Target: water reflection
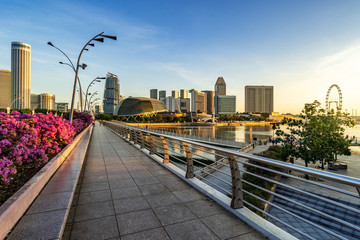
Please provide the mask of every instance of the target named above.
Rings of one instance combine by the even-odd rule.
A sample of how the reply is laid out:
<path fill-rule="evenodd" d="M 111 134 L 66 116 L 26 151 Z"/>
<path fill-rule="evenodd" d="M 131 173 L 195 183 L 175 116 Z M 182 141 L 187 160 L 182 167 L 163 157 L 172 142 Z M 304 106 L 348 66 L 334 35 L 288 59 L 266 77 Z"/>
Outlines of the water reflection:
<path fill-rule="evenodd" d="M 174 127 L 164 127 L 159 129 L 169 131 L 181 134 L 184 134 L 209 138 L 214 138 L 240 142 L 251 143 L 254 138 L 258 140 L 262 140 L 269 139 L 269 137 L 272 137 L 273 133 L 271 126 L 178 126 Z"/>
<path fill-rule="evenodd" d="M 251 143 L 253 139 L 262 140 L 268 140 L 273 137 L 275 133 L 271 126 L 178 126 L 174 127 L 163 127 L 159 129 L 169 131 L 181 134 L 185 134 L 189 135 L 222 139 L 226 140 L 242 142 L 249 144 Z M 354 136 L 358 138 L 358 141 L 360 141 L 360 126 L 356 125 L 355 127 L 345 129 L 345 135 Z M 281 130 L 287 131 L 286 126 L 280 126 Z"/>

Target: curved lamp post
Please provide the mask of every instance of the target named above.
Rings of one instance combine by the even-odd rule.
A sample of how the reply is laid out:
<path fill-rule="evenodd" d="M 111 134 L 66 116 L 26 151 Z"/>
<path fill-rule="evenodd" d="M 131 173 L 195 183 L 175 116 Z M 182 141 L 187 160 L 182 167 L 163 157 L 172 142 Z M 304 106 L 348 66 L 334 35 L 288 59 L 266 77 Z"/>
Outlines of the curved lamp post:
<path fill-rule="evenodd" d="M 89 103 L 89 111 L 94 112 L 93 107 L 94 109 L 94 105 L 93 104 L 99 100 L 101 99 L 99 98 L 94 99 L 92 102 Z"/>
<path fill-rule="evenodd" d="M 91 94 L 88 94 L 89 87 L 93 85 L 92 84 L 96 82 L 99 82 L 103 79 L 107 79 L 104 77 L 97 77 L 91 81 L 87 88 L 85 98 L 85 102 L 84 111 L 86 111 L 87 100 L 87 96 Z"/>
<path fill-rule="evenodd" d="M 92 94 L 89 93 L 89 95 L 91 95 L 88 101 L 89 104 L 90 105 L 92 97 L 98 94 L 97 90 L 96 92 L 95 92 Z M 90 106 L 89 105 L 88 110 L 89 110 Z"/>
<path fill-rule="evenodd" d="M 9 108 L 10 110 L 12 105 L 16 100 L 21 99 L 25 97 L 17 97 L 19 98 L 16 98 L 10 103 Z"/>
<path fill-rule="evenodd" d="M 59 62 L 59 64 L 62 64 L 67 65 L 72 68 L 75 73 L 76 71 L 76 70 L 70 58 L 59 48 L 54 45 L 53 44 L 52 42 L 48 42 L 47 44 L 52 47 L 53 47 L 59 51 L 68 59 L 69 63 Z M 82 96 L 83 95 L 79 94 L 81 105 L 80 103 L 81 112 L 82 110 L 82 105 L 83 101 Z M 81 83 L 80 84 L 80 79 L 78 78 L 80 92 L 82 92 Z"/>
<path fill-rule="evenodd" d="M 74 104 L 74 100 L 76 91 L 76 87 L 78 75 L 79 67 L 81 67 L 84 69 L 85 69 L 87 65 L 85 64 L 79 65 L 81 57 L 84 51 L 88 45 L 93 46 L 95 45 L 92 43 L 91 42 L 93 41 L 104 42 L 104 38 L 108 38 L 113 40 L 117 40 L 116 36 L 111 36 L 102 34 L 105 32 L 101 32 L 101 33 L 96 35 L 87 42 L 82 49 L 79 54 L 77 62 L 76 67 L 75 75 L 73 92 L 71 105 L 70 120 L 71 124 L 73 119 Z"/>

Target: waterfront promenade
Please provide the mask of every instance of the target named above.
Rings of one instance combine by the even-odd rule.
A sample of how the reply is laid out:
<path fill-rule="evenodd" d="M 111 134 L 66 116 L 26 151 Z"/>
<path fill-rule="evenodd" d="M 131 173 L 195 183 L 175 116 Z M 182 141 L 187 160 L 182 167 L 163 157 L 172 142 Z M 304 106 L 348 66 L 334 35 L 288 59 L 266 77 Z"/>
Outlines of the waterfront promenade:
<path fill-rule="evenodd" d="M 251 227 L 232 215 L 224 209 L 154 161 L 143 153 L 104 127 L 97 123 L 95 127 L 81 179 L 76 192 L 64 234 L 63 239 L 207 239 L 267 239 Z"/>

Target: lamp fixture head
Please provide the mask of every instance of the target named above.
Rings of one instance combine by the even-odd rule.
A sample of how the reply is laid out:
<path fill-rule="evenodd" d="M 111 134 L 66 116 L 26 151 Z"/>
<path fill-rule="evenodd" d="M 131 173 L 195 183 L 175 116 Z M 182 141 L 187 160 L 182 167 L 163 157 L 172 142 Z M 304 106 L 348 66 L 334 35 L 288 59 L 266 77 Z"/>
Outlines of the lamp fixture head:
<path fill-rule="evenodd" d="M 117 37 L 115 36 L 113 36 L 101 34 L 101 36 L 105 37 L 106 38 L 112 39 L 113 40 L 117 40 Z"/>
<path fill-rule="evenodd" d="M 104 38 L 96 38 L 93 40 L 100 42 L 104 42 Z"/>

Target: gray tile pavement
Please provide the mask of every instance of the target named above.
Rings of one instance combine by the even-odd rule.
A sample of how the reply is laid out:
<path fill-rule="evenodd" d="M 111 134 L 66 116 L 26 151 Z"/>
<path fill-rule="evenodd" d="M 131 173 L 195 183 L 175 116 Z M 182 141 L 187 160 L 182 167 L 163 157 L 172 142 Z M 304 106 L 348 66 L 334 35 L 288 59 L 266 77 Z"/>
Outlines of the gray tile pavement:
<path fill-rule="evenodd" d="M 245 223 L 230 214 L 224 209 L 154 161 L 103 126 L 96 124 L 90 145 L 81 183 L 78 187 L 71 210 L 63 237 L 63 239 L 124 239 L 128 240 L 141 239 L 246 239 L 267 239 Z"/>

